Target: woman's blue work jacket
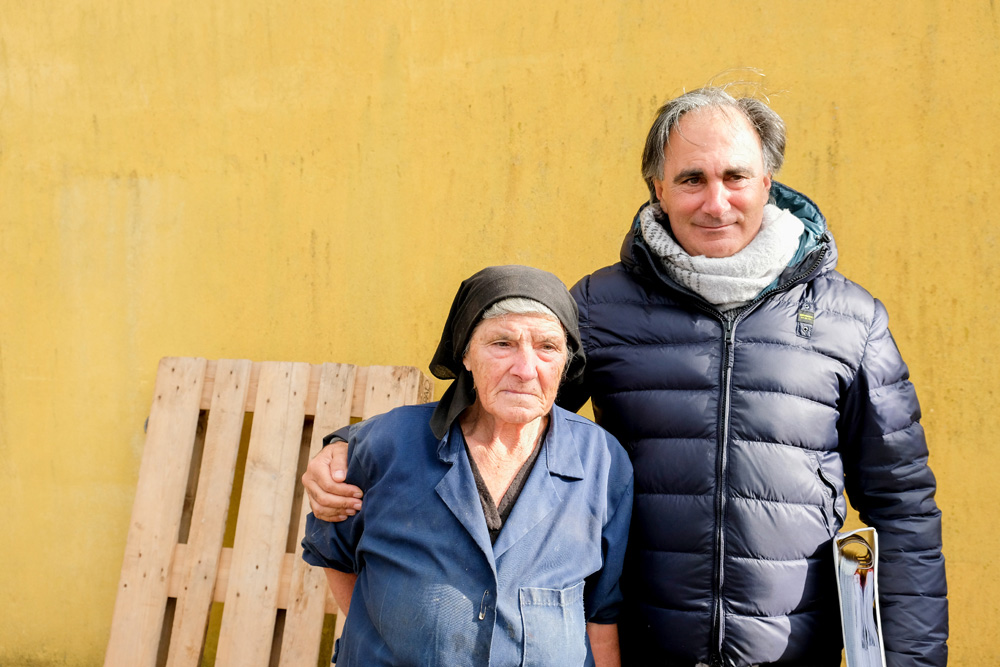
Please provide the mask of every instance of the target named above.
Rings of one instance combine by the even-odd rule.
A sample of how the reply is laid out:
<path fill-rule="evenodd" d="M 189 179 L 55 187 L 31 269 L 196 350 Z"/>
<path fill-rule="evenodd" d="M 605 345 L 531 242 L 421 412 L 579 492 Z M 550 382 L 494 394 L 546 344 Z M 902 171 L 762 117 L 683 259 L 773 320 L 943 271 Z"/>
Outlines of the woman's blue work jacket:
<path fill-rule="evenodd" d="M 435 404 L 399 408 L 351 428 L 348 480 L 367 492 L 359 514 L 335 525 L 309 515 L 303 547 L 306 562 L 358 575 L 336 662 L 340 667 L 387 665 L 593 665 L 585 630 L 586 622 L 615 623 L 618 615 L 620 578 L 632 506 L 632 467 L 616 438 L 586 419 L 554 406 L 541 453 L 496 541 L 492 546 L 476 486 L 458 424 L 439 442 L 427 426 Z"/>

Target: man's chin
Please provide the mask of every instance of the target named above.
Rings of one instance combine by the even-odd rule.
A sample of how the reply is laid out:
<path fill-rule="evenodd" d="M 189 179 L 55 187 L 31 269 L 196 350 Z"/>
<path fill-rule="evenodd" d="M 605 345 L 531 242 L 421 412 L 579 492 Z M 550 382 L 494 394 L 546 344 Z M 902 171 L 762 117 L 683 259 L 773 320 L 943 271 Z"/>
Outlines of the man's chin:
<path fill-rule="evenodd" d="M 721 228 L 718 233 L 713 233 L 705 234 L 703 238 L 699 240 L 695 249 L 697 254 L 710 258 L 722 258 L 729 257 L 737 253 L 747 245 L 741 237 L 726 231 L 726 228 Z"/>

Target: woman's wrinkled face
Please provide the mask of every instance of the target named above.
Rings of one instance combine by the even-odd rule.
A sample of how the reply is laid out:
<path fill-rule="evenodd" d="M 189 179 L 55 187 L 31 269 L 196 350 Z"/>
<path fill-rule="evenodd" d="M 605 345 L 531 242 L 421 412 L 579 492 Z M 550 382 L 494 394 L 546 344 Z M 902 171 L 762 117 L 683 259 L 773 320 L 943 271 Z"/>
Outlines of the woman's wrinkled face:
<path fill-rule="evenodd" d="M 477 401 L 485 411 L 501 422 L 525 424 L 547 414 L 553 405 L 567 360 L 566 334 L 560 322 L 555 318 L 541 314 L 512 314 L 484 320 L 477 325 L 463 360 L 466 369 L 471 372 L 476 387 Z"/>

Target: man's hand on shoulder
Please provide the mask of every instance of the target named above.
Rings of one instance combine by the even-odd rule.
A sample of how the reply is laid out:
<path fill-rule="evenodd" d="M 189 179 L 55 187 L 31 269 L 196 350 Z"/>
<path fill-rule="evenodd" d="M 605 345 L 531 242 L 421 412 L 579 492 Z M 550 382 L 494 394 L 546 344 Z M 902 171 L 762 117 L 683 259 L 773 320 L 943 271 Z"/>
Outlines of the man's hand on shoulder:
<path fill-rule="evenodd" d="M 302 479 L 303 486 L 308 495 L 311 509 L 317 518 L 331 522 L 343 521 L 361 509 L 362 490 L 345 482 L 348 459 L 348 444 L 342 441 L 335 441 L 322 449 L 309 463 Z"/>

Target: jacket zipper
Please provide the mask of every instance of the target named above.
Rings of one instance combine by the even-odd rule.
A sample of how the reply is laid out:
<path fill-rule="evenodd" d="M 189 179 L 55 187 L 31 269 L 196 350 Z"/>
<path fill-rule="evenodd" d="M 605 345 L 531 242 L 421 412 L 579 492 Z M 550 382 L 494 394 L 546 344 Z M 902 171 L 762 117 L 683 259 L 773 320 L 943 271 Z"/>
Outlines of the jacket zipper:
<path fill-rule="evenodd" d="M 803 279 L 811 275 L 819 266 L 828 252 L 825 246 L 806 270 L 798 274 L 781 286 L 760 295 L 728 316 L 710 307 L 698 306 L 719 318 L 723 327 L 723 344 L 724 360 L 721 392 L 720 423 L 718 431 L 718 449 L 716 467 L 716 487 L 714 548 L 713 609 L 710 663 L 712 667 L 723 667 L 722 648 L 725 635 L 725 623 L 723 597 L 725 536 L 724 521 L 726 510 L 726 475 L 728 464 L 728 442 L 730 435 L 731 386 L 734 363 L 735 329 L 738 322 L 765 300 L 775 294 L 786 291 Z"/>
<path fill-rule="evenodd" d="M 734 362 L 734 346 L 736 319 L 723 316 L 722 322 L 724 330 L 724 360 L 721 396 L 720 419 L 717 450 L 714 555 L 713 607 L 711 665 L 715 667 L 722 665 L 722 643 L 725 632 L 724 606 L 723 601 L 725 539 L 724 522 L 726 511 L 726 472 L 728 464 L 728 445 L 730 426 L 731 390 L 732 374 Z"/>

